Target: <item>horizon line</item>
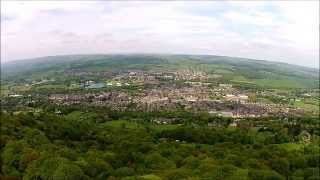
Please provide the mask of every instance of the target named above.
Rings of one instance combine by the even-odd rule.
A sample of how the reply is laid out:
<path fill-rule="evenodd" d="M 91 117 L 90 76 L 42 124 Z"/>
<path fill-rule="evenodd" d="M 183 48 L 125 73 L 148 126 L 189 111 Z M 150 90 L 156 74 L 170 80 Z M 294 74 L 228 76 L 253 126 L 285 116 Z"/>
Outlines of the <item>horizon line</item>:
<path fill-rule="evenodd" d="M 156 53 L 136 52 L 123 52 L 121 53 L 94 53 L 74 54 L 60 54 L 54 55 L 38 56 L 29 58 L 21 59 L 16 59 L 5 61 L 0 61 L 1 64 L 10 63 L 20 62 L 26 60 L 33 60 L 37 59 L 53 57 L 64 56 L 81 56 L 100 55 L 168 55 L 185 56 L 183 55 L 190 56 L 213 56 L 224 57 L 235 58 L 244 60 L 259 61 L 265 61 L 267 62 L 291 65 L 301 67 L 314 69 L 319 70 L 320 68 L 320 63 L 318 67 L 314 67 L 306 66 L 298 64 L 291 64 L 291 63 L 274 60 L 260 59 L 249 58 L 245 57 L 233 56 L 222 55 L 214 54 L 197 54 L 177 53 L 162 53 L 154 52 Z"/>

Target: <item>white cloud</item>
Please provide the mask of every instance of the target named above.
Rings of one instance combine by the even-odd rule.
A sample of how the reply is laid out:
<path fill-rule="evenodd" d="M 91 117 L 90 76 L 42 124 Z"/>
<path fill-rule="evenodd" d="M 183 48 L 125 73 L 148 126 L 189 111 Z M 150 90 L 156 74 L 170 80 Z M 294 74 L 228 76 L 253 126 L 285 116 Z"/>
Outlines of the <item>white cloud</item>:
<path fill-rule="evenodd" d="M 51 1 L 47 2 L 39 1 L 27 1 L 23 2 L 15 1 L 1 1 L 2 8 L 1 21 L 1 39 L 2 61 L 58 54 L 100 53 L 143 52 L 205 54 L 214 54 L 234 56 L 242 56 L 252 58 L 274 60 L 315 67 L 319 67 L 319 16 L 319 1 L 308 2 L 272 1 L 234 1 L 220 2 L 216 1 L 186 2 L 175 1 L 171 2 L 143 1 L 138 2 L 126 1 L 97 2 L 79 1 Z"/>

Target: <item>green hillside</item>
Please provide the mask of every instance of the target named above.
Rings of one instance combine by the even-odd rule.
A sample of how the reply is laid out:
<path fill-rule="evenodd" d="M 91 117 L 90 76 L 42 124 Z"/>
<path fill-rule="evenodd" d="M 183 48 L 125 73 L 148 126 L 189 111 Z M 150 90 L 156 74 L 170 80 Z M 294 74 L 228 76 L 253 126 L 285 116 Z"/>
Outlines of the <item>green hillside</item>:
<path fill-rule="evenodd" d="M 202 71 L 212 74 L 224 75 L 225 79 L 235 83 L 256 85 L 260 87 L 277 88 L 316 88 L 319 84 L 319 78 L 318 69 L 315 69 L 288 64 L 261 60 L 257 60 L 220 56 L 196 55 L 159 55 L 137 54 L 131 55 L 73 55 L 45 57 L 4 63 L 2 66 L 2 80 L 13 79 L 21 77 L 26 78 L 40 78 L 46 76 L 62 75 L 61 72 L 74 69 L 78 70 L 94 72 L 103 71 L 117 71 L 133 69 L 148 71 L 156 71 L 185 70 L 183 69 Z"/>

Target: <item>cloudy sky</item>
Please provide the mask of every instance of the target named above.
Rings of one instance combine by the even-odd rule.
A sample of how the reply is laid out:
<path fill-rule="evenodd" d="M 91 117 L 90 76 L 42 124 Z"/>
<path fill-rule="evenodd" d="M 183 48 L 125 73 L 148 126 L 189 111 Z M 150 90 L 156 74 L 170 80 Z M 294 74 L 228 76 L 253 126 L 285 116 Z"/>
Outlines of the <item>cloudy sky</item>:
<path fill-rule="evenodd" d="M 190 54 L 206 54 L 234 56 L 278 61 L 319 68 L 319 1 L 296 2 L 292 1 L 269 2 L 259 1 L 211 1 L 191 2 L 173 1 L 169 2 L 145 1 L 138 2 L 124 1 L 105 2 L 101 1 L 94 2 L 82 1 L 67 1 L 63 2 L 53 1 L 44 2 L 36 1 L 19 2 L 1 1 L 1 62 L 13 60 L 52 55 L 73 54 L 112 53 L 167 53 Z"/>

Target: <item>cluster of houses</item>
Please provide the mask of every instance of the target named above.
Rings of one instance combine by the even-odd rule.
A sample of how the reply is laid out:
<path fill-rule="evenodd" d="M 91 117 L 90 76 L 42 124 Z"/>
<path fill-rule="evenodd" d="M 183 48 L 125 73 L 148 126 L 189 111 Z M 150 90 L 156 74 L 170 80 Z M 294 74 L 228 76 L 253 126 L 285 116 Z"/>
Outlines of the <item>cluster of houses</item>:
<path fill-rule="evenodd" d="M 54 103 L 63 104 L 78 104 L 82 103 L 86 104 L 102 106 L 108 106 L 114 109 L 126 109 L 130 108 L 134 110 L 149 111 L 155 111 L 181 109 L 192 111 L 207 112 L 212 115 L 219 116 L 236 118 L 265 116 L 274 115 L 281 113 L 296 113 L 298 110 L 275 104 L 268 104 L 252 103 L 248 101 L 248 96 L 242 93 L 234 94 L 223 94 L 223 90 L 219 86 L 220 91 L 212 90 L 212 88 L 204 87 L 182 87 L 178 88 L 168 87 L 164 87 L 145 89 L 133 94 L 119 91 L 76 94 L 54 94 L 49 97 L 49 100 Z M 217 91 L 222 98 L 223 99 L 217 100 L 210 97 L 217 95 Z M 231 88 L 229 86 L 222 88 Z"/>
<path fill-rule="evenodd" d="M 247 95 L 243 94 L 233 95 L 235 94 L 227 94 L 223 97 L 228 101 L 234 101 L 244 103 L 248 102 L 249 98 Z"/>

